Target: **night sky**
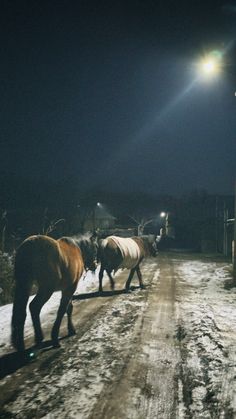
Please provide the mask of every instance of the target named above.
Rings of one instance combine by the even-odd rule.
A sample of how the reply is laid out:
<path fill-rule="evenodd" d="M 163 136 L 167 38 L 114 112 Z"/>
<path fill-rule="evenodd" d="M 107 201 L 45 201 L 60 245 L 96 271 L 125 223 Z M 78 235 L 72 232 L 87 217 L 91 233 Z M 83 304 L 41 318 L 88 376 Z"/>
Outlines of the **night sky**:
<path fill-rule="evenodd" d="M 0 89 L 1 110 L 0 114 L 1 140 L 0 171 L 7 179 L 8 175 L 49 182 L 56 182 L 68 178 L 85 189 L 102 189 L 120 192 L 142 191 L 154 194 L 182 194 L 197 188 L 204 189 L 210 193 L 233 194 L 236 163 L 236 67 L 234 39 L 236 35 L 236 2 L 208 1 L 172 1 L 168 0 L 106 1 L 8 1 L 0 1 L 1 66 Z M 220 50 L 223 54 L 224 65 L 220 75 L 213 80 L 205 82 L 197 75 L 196 62 L 202 55 L 213 50 Z"/>

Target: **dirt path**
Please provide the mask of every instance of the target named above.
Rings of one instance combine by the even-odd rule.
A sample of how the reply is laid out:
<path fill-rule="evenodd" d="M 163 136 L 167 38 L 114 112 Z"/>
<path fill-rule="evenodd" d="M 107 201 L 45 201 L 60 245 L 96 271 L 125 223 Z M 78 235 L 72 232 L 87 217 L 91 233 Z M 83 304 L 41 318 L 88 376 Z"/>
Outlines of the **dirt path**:
<path fill-rule="evenodd" d="M 134 349 L 118 382 L 114 384 L 111 394 L 109 399 L 101 399 L 94 410 L 94 417 L 103 418 L 171 418 L 176 410 L 176 402 L 178 398 L 178 387 L 176 384 L 176 371 L 179 360 L 179 356 L 178 343 L 176 339 L 175 332 L 176 327 L 175 322 L 175 278 L 173 274 L 172 266 L 164 262 L 161 265 L 161 275 L 158 267 L 151 279 L 151 285 L 146 296 L 146 306 L 136 325 L 136 333 L 134 333 Z"/>
<path fill-rule="evenodd" d="M 226 355 L 226 344 L 222 340 L 225 336 L 220 333 L 219 318 L 213 313 L 211 295 L 208 287 L 210 274 L 214 278 L 221 266 L 198 262 L 194 263 L 188 258 L 176 257 L 170 254 L 161 254 L 158 258 L 145 261 L 142 268 L 146 289 L 142 291 L 136 288 L 129 294 L 117 293 L 112 296 L 105 296 L 75 301 L 74 317 L 78 333 L 74 337 L 62 340 L 62 348 L 42 353 L 35 361 L 21 368 L 0 382 L 0 418 L 36 418 L 127 419 L 234 418 L 234 407 L 226 394 L 224 401 L 219 402 L 222 395 L 219 380 L 229 377 L 229 369 L 234 353 Z M 122 271 L 116 278 L 117 291 L 123 288 L 128 271 Z M 199 281 L 193 286 L 192 280 L 199 278 L 200 272 L 207 281 Z M 230 369 L 230 380 L 234 380 L 234 370 Z M 232 337 L 228 345 L 234 349 Z M 209 370 L 207 375 L 204 369 L 207 364 Z M 28 343 L 31 343 L 32 336 L 28 336 Z M 211 398 L 211 390 L 217 393 Z M 207 342 L 202 339 L 207 334 Z M 47 327 L 49 333 L 51 325 Z"/>

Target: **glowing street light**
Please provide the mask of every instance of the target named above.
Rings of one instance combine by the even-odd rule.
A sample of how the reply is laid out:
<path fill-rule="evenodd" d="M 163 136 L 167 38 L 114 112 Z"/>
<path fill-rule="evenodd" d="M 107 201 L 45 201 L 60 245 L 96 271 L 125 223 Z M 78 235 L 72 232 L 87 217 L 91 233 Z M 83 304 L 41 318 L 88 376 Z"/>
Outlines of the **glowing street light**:
<path fill-rule="evenodd" d="M 198 62 L 198 69 L 201 75 L 203 75 L 208 79 L 210 79 L 219 74 L 223 67 L 224 65 L 224 69 L 226 67 L 226 63 L 222 61 L 223 54 L 219 51 L 216 50 L 211 52 L 206 56 L 204 57 Z M 236 181 L 235 183 L 235 204 L 234 231 L 234 235 L 232 252 L 233 270 L 233 274 L 235 282 L 236 282 Z M 236 93 L 235 91 L 235 95 L 236 97 Z"/>
<path fill-rule="evenodd" d="M 163 210 L 160 214 L 160 217 L 164 219 L 163 225 L 162 226 L 160 230 L 160 237 L 162 237 L 162 238 L 166 236 L 166 229 L 167 225 L 168 213 L 164 211 Z"/>
<path fill-rule="evenodd" d="M 220 73 L 222 66 L 222 53 L 219 51 L 211 51 L 210 53 L 201 58 L 199 62 L 198 63 L 198 72 L 204 77 L 208 79 L 210 79 L 216 76 Z"/>
<path fill-rule="evenodd" d="M 210 60 L 203 61 L 202 64 L 202 69 L 204 73 L 208 74 L 215 73 L 215 72 L 217 69 L 216 63 L 215 60 L 209 59 Z"/>
<path fill-rule="evenodd" d="M 102 206 L 103 205 L 99 202 L 95 202 L 97 203 L 93 206 L 92 214 L 93 222 L 93 231 L 95 231 L 96 227 L 96 210 L 97 208 L 101 208 Z"/>

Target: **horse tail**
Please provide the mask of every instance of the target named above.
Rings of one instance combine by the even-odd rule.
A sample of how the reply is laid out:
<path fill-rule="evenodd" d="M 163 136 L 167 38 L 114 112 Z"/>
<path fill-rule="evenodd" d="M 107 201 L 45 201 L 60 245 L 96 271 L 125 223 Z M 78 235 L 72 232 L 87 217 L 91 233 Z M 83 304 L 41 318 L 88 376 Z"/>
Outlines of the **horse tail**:
<path fill-rule="evenodd" d="M 19 351 L 24 351 L 24 325 L 26 317 L 26 308 L 30 293 L 32 280 L 32 242 L 25 240 L 22 244 L 17 251 L 15 259 L 14 271 L 15 285 L 14 300 L 13 304 L 12 321 L 11 325 L 12 327 L 12 332 L 11 337 L 12 345 Z"/>
<path fill-rule="evenodd" d="M 99 243 L 97 255 L 98 262 L 102 262 L 104 258 L 104 251 L 106 247 L 108 242 L 107 239 L 103 239 L 99 241 Z"/>

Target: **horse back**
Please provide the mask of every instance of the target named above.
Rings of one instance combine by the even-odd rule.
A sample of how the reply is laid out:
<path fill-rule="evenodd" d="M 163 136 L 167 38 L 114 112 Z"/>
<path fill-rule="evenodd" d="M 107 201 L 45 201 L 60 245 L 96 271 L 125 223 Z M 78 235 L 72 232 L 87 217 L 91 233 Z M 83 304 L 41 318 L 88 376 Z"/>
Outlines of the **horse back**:
<path fill-rule="evenodd" d="M 39 285 L 43 284 L 51 287 L 54 289 L 63 289 L 68 287 L 68 285 L 74 282 L 78 282 L 78 280 L 82 274 L 84 267 L 80 249 L 74 245 L 67 243 L 60 239 L 56 240 L 47 236 L 39 235 L 29 237 L 21 244 L 16 253 L 15 266 L 15 277 L 18 282 L 23 280 L 36 281 Z"/>
<path fill-rule="evenodd" d="M 110 240 L 110 236 L 106 238 L 101 240 L 99 244 L 99 246 L 98 257 L 101 263 L 101 265 L 105 267 L 105 269 L 112 270 L 117 270 L 122 261 L 122 256 L 121 252 L 119 248 L 113 240 Z"/>
<path fill-rule="evenodd" d="M 103 240 L 101 245 L 103 256 L 103 260 L 102 262 L 104 266 L 109 266 L 115 270 L 119 268 L 124 268 L 131 269 L 135 267 L 140 261 L 142 257 L 142 253 L 141 252 L 138 244 L 131 238 L 123 238 L 116 236 L 110 236 Z"/>
<path fill-rule="evenodd" d="M 57 241 L 60 249 L 60 256 L 61 258 L 64 271 L 64 276 L 65 280 L 68 276 L 69 278 L 67 279 L 74 279 L 73 283 L 78 281 L 82 275 L 85 267 L 84 264 L 82 254 L 80 248 L 74 243 L 73 239 L 69 240 L 66 238 L 62 238 Z"/>
<path fill-rule="evenodd" d="M 156 256 L 157 254 L 157 249 L 155 239 L 155 235 L 153 239 L 151 236 L 135 236 L 131 238 L 138 244 L 142 257 L 143 258 L 149 256 Z"/>
<path fill-rule="evenodd" d="M 142 258 L 146 256 L 147 250 L 144 242 L 141 237 L 137 236 L 133 236 L 135 237 L 132 237 L 132 240 L 138 245 L 140 252 L 140 257 L 142 257 Z"/>
<path fill-rule="evenodd" d="M 139 264 L 142 259 L 143 254 L 138 243 L 132 238 L 122 238 L 113 236 L 112 238 L 117 244 L 121 251 L 123 260 L 120 266 L 120 268 L 125 268 L 130 269 L 134 268 Z"/>

